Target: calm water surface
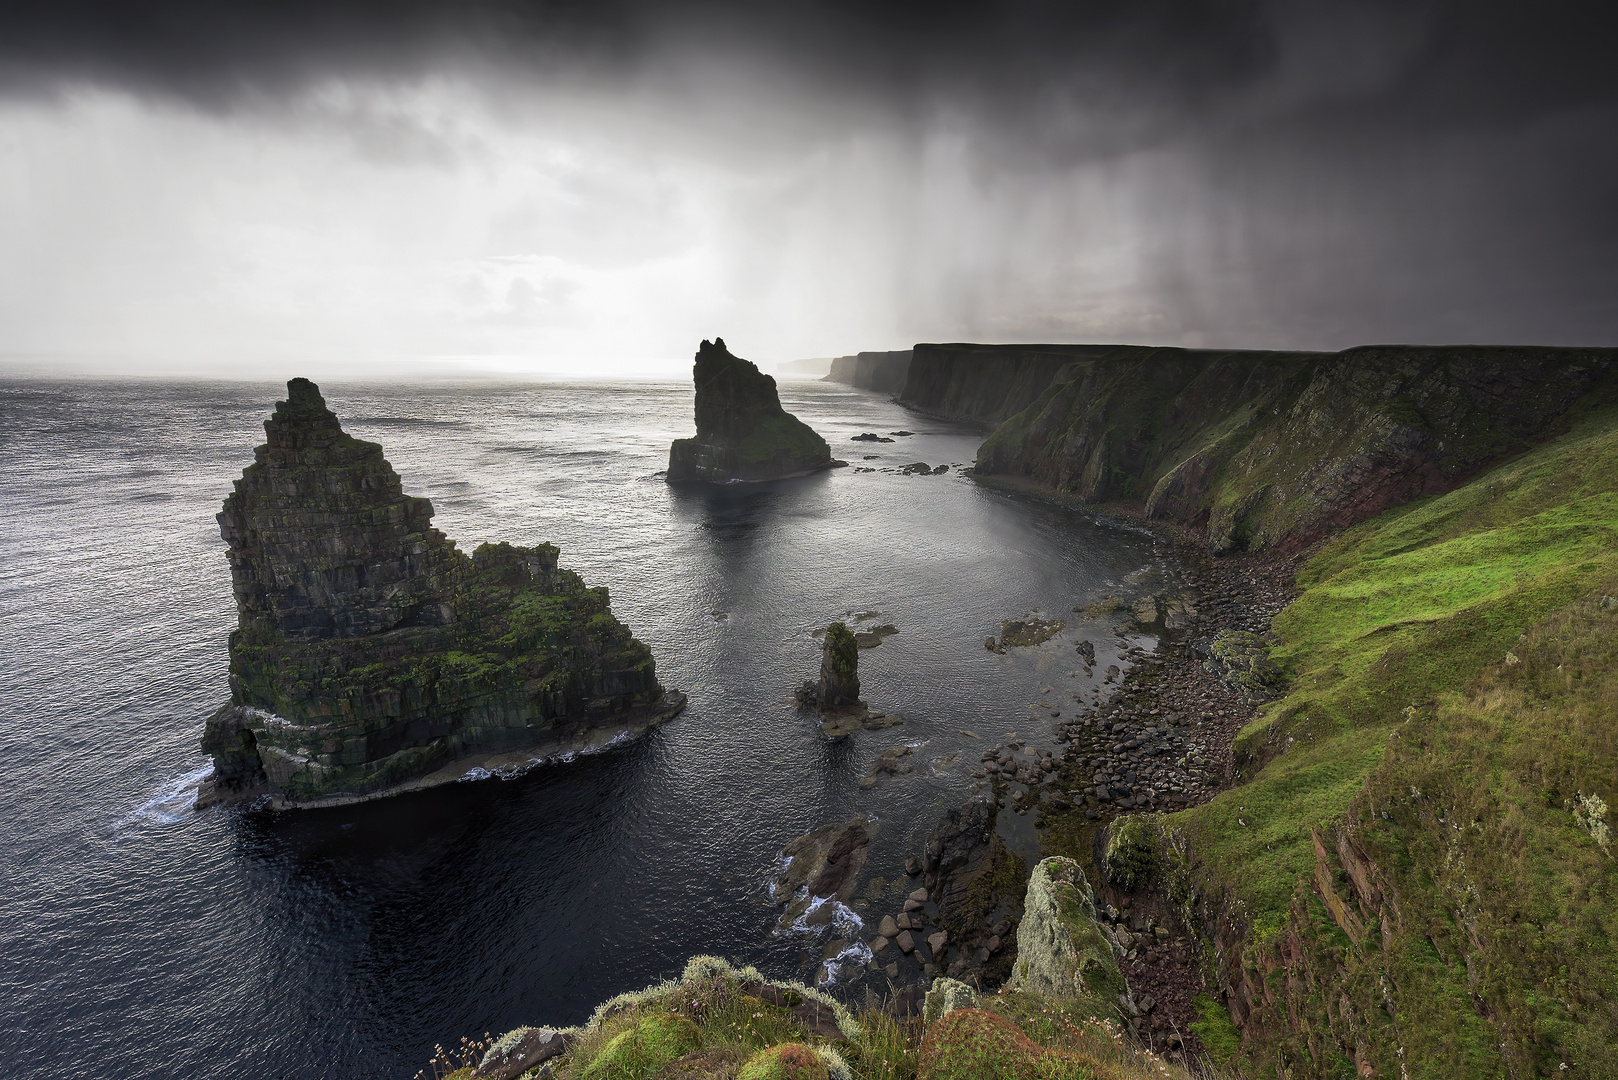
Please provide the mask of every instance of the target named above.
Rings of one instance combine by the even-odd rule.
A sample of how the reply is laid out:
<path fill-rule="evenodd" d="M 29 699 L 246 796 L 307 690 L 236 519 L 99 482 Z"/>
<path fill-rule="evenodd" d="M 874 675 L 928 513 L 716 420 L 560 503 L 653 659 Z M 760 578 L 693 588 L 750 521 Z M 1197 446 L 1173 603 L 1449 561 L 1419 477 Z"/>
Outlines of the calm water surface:
<path fill-rule="evenodd" d="M 508 780 L 484 780 L 352 808 L 280 815 L 189 807 L 207 763 L 197 748 L 203 717 L 226 698 L 226 636 L 236 617 L 215 513 L 258 442 L 282 385 L 52 382 L 0 380 L 0 1072 L 9 1077 L 412 1077 L 438 1042 L 527 1023 L 578 1023 L 602 998 L 676 973 L 693 952 L 719 953 L 784 977 L 812 978 L 828 937 L 846 935 L 913 885 L 901 873 L 940 813 L 966 799 L 979 750 L 1011 733 L 1045 733 L 1049 713 L 1095 691 L 1074 663 L 1073 641 L 1094 639 L 1106 666 L 1112 638 L 1070 613 L 1101 590 L 1147 584 L 1168 571 L 1147 536 L 1058 507 L 981 490 L 965 478 L 841 470 L 778 485 L 690 493 L 662 482 L 669 441 L 692 432 L 689 384 L 323 385 L 327 400 L 352 434 L 381 442 L 409 492 L 433 499 L 436 524 L 468 551 L 483 540 L 558 544 L 564 564 L 610 590 L 615 613 L 652 647 L 664 684 L 688 691 L 691 705 L 679 719 L 637 744 Z M 782 382 L 783 401 L 858 467 L 971 462 L 981 433 L 916 416 L 877 396 L 820 382 Z M 879 821 L 866 890 L 836 930 L 778 933 L 764 891 L 788 839 L 860 812 Z M 814 628 L 854 612 L 902 631 L 860 657 L 865 698 L 907 723 L 830 744 L 792 703 L 791 688 L 819 670 Z M 1069 619 L 1069 632 L 1040 647 L 995 656 L 981 645 L 1001 622 L 1036 610 Z M 899 742 L 916 746 L 916 773 L 859 789 L 868 763 Z M 854 433 L 914 430 L 890 445 L 849 442 Z M 863 970 L 852 956 L 836 985 L 858 991 Z M 1001 827 L 1031 852 L 1027 818 Z"/>

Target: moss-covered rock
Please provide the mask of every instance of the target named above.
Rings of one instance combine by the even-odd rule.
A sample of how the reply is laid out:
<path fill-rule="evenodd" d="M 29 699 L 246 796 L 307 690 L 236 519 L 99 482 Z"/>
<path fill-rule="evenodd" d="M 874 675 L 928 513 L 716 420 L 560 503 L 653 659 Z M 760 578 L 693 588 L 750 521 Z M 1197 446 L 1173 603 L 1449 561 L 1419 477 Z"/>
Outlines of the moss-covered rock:
<path fill-rule="evenodd" d="M 682 1015 L 668 1013 L 645 1016 L 632 1027 L 613 1037 L 592 1060 L 578 1072 L 579 1080 L 638 1080 L 652 1075 L 699 1046 L 702 1040 L 701 1031 L 694 1022 Z"/>
<path fill-rule="evenodd" d="M 809 1046 L 803 1043 L 782 1043 L 764 1048 L 746 1062 L 737 1075 L 737 1080 L 828 1080 L 828 1070 L 822 1058 Z"/>
<path fill-rule="evenodd" d="M 858 676 L 858 644 L 855 636 L 844 622 L 838 621 L 828 627 L 824 636 L 821 672 L 817 688 L 820 707 L 825 711 L 857 706 L 859 702 L 860 684 Z"/>
<path fill-rule="evenodd" d="M 1244 695 L 1250 704 L 1260 704 L 1275 696 L 1281 689 L 1284 683 L 1282 672 L 1270 658 L 1271 642 L 1260 635 L 1243 631 L 1224 631 L 1215 636 L 1209 644 L 1204 669 L 1232 689 Z"/>
<path fill-rule="evenodd" d="M 611 613 L 607 593 L 559 566 L 556 547 L 483 544 L 469 558 L 431 524 L 430 502 L 408 496 L 378 445 L 348 437 L 312 382 L 295 378 L 265 426 L 267 438 L 217 515 L 230 562 L 240 623 L 230 638 L 231 702 L 207 722 L 202 745 L 215 759 L 215 776 L 199 795 L 199 803 L 266 793 L 286 805 L 372 796 L 424 778 L 472 752 L 515 751 L 574 739 L 591 730 L 646 726 L 673 713 L 684 698 L 662 692 L 650 653 Z"/>
<path fill-rule="evenodd" d="M 1079 864 L 1070 858 L 1052 857 L 1041 860 L 1033 869 L 1024 901 L 1024 915 L 1017 931 L 1017 960 L 1007 988 L 1060 999 L 1087 997 L 1108 1004 L 1127 988 L 1111 946 L 1096 922 L 1093 891 Z"/>
<path fill-rule="evenodd" d="M 695 481 L 717 483 L 764 481 L 802 475 L 832 467 L 834 463 L 826 440 L 797 418 L 782 409 L 774 379 L 750 362 L 730 354 L 722 338 L 702 342 L 694 364 L 696 437 L 676 440 L 671 445 L 668 473 L 669 482 Z"/>
<path fill-rule="evenodd" d="M 1160 833 L 1161 814 L 1132 814 L 1116 819 L 1107 828 L 1101 868 L 1109 883 L 1125 891 L 1133 891 L 1148 885 L 1157 869 L 1162 840 Z"/>

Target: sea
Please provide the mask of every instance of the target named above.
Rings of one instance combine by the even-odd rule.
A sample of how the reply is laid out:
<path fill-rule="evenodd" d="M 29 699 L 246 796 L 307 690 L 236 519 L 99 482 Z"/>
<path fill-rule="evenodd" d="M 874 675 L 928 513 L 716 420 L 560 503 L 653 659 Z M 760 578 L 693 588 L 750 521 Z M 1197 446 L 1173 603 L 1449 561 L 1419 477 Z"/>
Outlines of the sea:
<path fill-rule="evenodd" d="M 1103 594 L 1138 595 L 1178 573 L 1150 533 L 1035 497 L 992 490 L 963 475 L 985 433 L 912 413 L 880 395 L 813 380 L 781 380 L 782 404 L 823 434 L 848 467 L 772 484 L 677 489 L 664 480 L 669 442 L 694 431 L 689 382 L 323 383 L 323 393 L 349 433 L 381 443 L 409 493 L 432 499 L 436 524 L 467 552 L 483 541 L 558 544 L 563 565 L 609 591 L 614 612 L 654 653 L 661 682 L 690 695 L 684 714 L 645 737 L 585 757 L 350 807 L 289 812 L 192 806 L 210 764 L 198 747 L 204 718 L 228 698 L 226 639 L 237 618 L 215 513 L 252 457 L 281 383 L 10 380 L 0 380 L 0 1068 L 6 1078 L 413 1078 L 440 1045 L 526 1025 L 581 1023 L 606 997 L 677 975 L 692 954 L 715 954 L 858 999 L 895 988 L 866 964 L 875 923 L 917 885 L 903 871 L 941 815 L 971 797 L 982 750 L 1010 739 L 1051 746 L 1051 720 L 1099 699 L 1103 669 L 1120 660 L 1120 638 L 1073 610 Z M 781 926 L 771 886 L 793 837 L 862 814 L 879 828 L 858 892 L 827 926 Z M 792 692 L 819 671 L 819 631 L 834 619 L 899 630 L 859 656 L 864 698 L 903 724 L 829 741 Z M 1033 615 L 1067 623 L 1050 642 L 997 655 L 983 645 L 1008 620 Z M 1003 811 L 998 828 L 1025 858 L 1039 853 L 1033 820 Z M 875 758 L 903 743 L 913 770 L 860 786 Z M 1092 640 L 1099 663 L 1087 678 L 1073 647 Z M 903 475 L 912 462 L 951 466 L 944 474 Z"/>

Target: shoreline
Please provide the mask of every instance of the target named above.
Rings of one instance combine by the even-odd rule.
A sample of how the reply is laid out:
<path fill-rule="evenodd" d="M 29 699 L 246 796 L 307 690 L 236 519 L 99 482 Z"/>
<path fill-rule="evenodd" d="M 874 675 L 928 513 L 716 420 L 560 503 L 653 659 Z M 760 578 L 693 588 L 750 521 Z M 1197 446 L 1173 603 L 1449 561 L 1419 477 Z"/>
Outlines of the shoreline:
<path fill-rule="evenodd" d="M 1150 999 L 1155 1006 L 1132 1022 L 1137 1038 L 1159 1052 L 1202 1053 L 1204 1048 L 1189 1026 L 1199 1019 L 1192 1000 L 1200 994 L 1218 995 L 1204 972 L 1208 940 L 1149 885 L 1133 892 L 1109 884 L 1098 870 L 1112 826 L 1132 816 L 1175 813 L 1203 805 L 1237 785 L 1236 736 L 1256 718 L 1263 703 L 1233 689 L 1206 668 L 1197 647 L 1228 631 L 1269 634 L 1274 617 L 1296 597 L 1295 574 L 1320 545 L 1296 552 L 1213 554 L 1200 530 L 1146 518 L 1139 505 L 1086 503 L 1022 478 L 969 474 L 987 489 L 1081 509 L 1113 523 L 1150 532 L 1180 573 L 1179 596 L 1195 610 L 1188 624 L 1175 629 L 1135 625 L 1130 630 L 1155 634 L 1155 648 L 1136 651 L 1112 691 L 1101 702 L 1063 710 L 1046 729 L 1064 744 L 1054 780 L 1025 785 L 1026 796 L 997 776 L 991 782 L 1000 808 L 1035 815 L 1042 854 L 1087 855 L 1100 908 L 1138 944 L 1119 962 L 1136 1000 Z M 1160 757 L 1185 761 L 1192 754 L 1201 759 L 1200 782 L 1176 792 L 1156 786 L 1145 770 L 1161 771 Z M 1126 775 L 1145 761 L 1127 795 L 1131 805 L 1094 794 L 1100 772 Z M 1131 748 L 1131 741 L 1166 726 L 1171 732 Z M 1166 937 L 1141 931 L 1150 924 L 1175 926 Z M 1134 803 L 1139 787 L 1150 792 L 1143 803 Z"/>
<path fill-rule="evenodd" d="M 245 804 L 251 807 L 279 811 L 324 809 L 348 806 L 425 790 L 457 782 L 498 778 L 510 779 L 547 764 L 570 761 L 575 756 L 602 752 L 616 745 L 633 741 L 677 717 L 689 703 L 685 692 L 671 688 L 658 707 L 650 708 L 627 724 L 588 728 L 570 736 L 537 741 L 519 749 L 505 748 L 497 751 L 477 749 L 456 757 L 420 777 L 365 792 L 339 792 L 307 799 L 292 799 L 261 786 L 241 792 L 215 796 L 211 774 L 199 787 L 194 809 L 201 810 L 212 806 Z"/>

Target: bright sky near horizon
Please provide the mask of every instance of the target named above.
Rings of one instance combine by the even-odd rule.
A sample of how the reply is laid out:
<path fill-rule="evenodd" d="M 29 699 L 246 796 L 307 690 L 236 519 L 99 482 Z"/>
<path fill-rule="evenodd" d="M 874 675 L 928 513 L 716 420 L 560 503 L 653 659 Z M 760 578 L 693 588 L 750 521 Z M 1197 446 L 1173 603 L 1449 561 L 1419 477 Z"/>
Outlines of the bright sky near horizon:
<path fill-rule="evenodd" d="M 231 17 L 161 18 L 187 6 L 89 0 L 77 23 L 41 10 L 0 16 L 0 370 L 280 377 L 291 367 L 326 374 L 674 374 L 686 370 L 698 339 L 717 335 L 762 364 L 937 340 L 1124 341 L 1240 347 L 1335 348 L 1379 340 L 1612 344 L 1618 335 L 1618 219 L 1609 196 L 1618 178 L 1618 94 L 1601 80 L 1566 74 L 1590 42 L 1579 5 L 1544 23 L 1444 3 L 1264 5 L 1168 0 L 1137 6 L 943 8 L 919 24 L 900 7 L 801 3 L 768 17 L 745 5 L 527 5 L 514 25 L 497 4 L 416 4 L 402 26 L 366 0 L 320 5 L 246 3 Z"/>

